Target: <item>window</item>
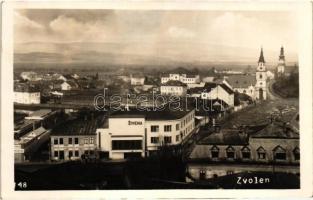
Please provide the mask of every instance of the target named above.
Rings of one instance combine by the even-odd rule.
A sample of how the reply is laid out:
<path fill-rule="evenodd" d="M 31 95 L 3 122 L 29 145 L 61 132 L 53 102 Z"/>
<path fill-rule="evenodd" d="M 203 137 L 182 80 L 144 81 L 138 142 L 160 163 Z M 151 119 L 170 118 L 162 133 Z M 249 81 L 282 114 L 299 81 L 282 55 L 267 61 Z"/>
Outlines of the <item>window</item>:
<path fill-rule="evenodd" d="M 151 132 L 159 132 L 159 126 L 158 125 L 155 125 L 151 126 Z"/>
<path fill-rule="evenodd" d="M 171 132 L 171 127 L 173 126 L 169 125 L 164 125 L 164 132 Z"/>
<path fill-rule="evenodd" d="M 177 143 L 180 139 L 180 135 L 176 135 L 176 141 Z"/>
<path fill-rule="evenodd" d="M 172 137 L 170 136 L 165 136 L 164 139 L 164 143 L 167 144 L 171 143 L 172 141 Z"/>
<path fill-rule="evenodd" d="M 151 137 L 151 143 L 155 144 L 158 143 L 159 143 L 159 137 Z"/>
<path fill-rule="evenodd" d="M 57 145 L 58 143 L 58 139 L 54 139 L 54 145 Z"/>
<path fill-rule="evenodd" d="M 274 161 L 276 160 L 280 161 L 278 160 L 286 160 L 286 150 L 280 146 L 276 146 L 278 147 L 275 147 L 273 151 L 274 155 Z"/>
<path fill-rule="evenodd" d="M 59 144 L 63 144 L 63 138 L 59 138 Z"/>
<path fill-rule="evenodd" d="M 262 74 L 261 73 L 259 77 L 260 77 L 261 80 L 262 78 Z"/>
<path fill-rule="evenodd" d="M 72 144 L 73 140 L 72 142 L 72 138 L 69 138 L 69 144 Z"/>
<path fill-rule="evenodd" d="M 296 161 L 300 160 L 300 149 L 297 147 L 293 150 L 294 158 Z"/>
<path fill-rule="evenodd" d="M 74 140 L 75 144 L 79 144 L 79 142 L 78 138 L 74 138 L 75 142 Z"/>
<path fill-rule="evenodd" d="M 112 150 L 131 150 L 142 149 L 142 141 L 140 140 L 113 140 L 112 143 Z"/>
<path fill-rule="evenodd" d="M 250 159 L 251 158 L 251 154 L 250 149 L 246 146 L 247 147 L 243 147 L 241 151 L 242 155 L 242 158 L 245 159 Z"/>
<path fill-rule="evenodd" d="M 73 155 L 73 151 L 69 151 L 69 157 L 70 159 Z"/>
<path fill-rule="evenodd" d="M 75 153 L 75 157 L 79 157 L 79 151 L 76 150 Z"/>
<path fill-rule="evenodd" d="M 84 138 L 84 144 L 88 144 L 89 140 L 88 138 Z"/>
<path fill-rule="evenodd" d="M 259 147 L 257 150 L 258 159 L 263 160 L 261 159 L 266 159 L 266 152 L 264 148 L 263 147 Z"/>
<path fill-rule="evenodd" d="M 211 149 L 211 157 L 214 158 L 218 158 L 219 156 L 219 148 L 217 146 L 213 146 Z"/>
<path fill-rule="evenodd" d="M 94 144 L 94 138 L 92 136 L 90 139 L 90 144 Z"/>
<path fill-rule="evenodd" d="M 176 131 L 178 131 L 180 129 L 179 124 L 176 124 Z"/>
<path fill-rule="evenodd" d="M 235 172 L 231 171 L 227 171 L 226 173 L 227 175 L 231 175 Z"/>
<path fill-rule="evenodd" d="M 59 153 L 58 155 L 58 151 L 54 151 L 54 157 L 58 157 Z"/>
<path fill-rule="evenodd" d="M 228 159 L 234 159 L 235 157 L 235 149 L 231 146 L 229 146 L 226 150 L 226 155 Z"/>

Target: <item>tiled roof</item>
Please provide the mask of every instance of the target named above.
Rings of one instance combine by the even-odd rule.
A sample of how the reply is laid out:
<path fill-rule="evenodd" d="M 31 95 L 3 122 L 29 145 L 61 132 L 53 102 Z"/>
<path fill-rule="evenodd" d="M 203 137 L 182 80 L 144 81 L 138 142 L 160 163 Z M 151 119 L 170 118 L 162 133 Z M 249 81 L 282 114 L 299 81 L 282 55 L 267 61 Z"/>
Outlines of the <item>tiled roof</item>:
<path fill-rule="evenodd" d="M 179 81 L 174 80 L 170 80 L 170 81 L 165 82 L 167 83 L 162 84 L 162 86 L 180 86 L 187 87 L 187 85 L 186 84 Z"/>
<path fill-rule="evenodd" d="M 222 145 L 244 145 L 248 144 L 248 136 L 238 130 L 226 129 L 222 129 L 218 132 L 215 132 L 204 138 L 199 144 Z"/>
<path fill-rule="evenodd" d="M 78 117 L 74 119 L 67 121 L 53 129 L 51 135 L 95 135 L 96 133 L 96 129 L 100 127 L 104 124 L 105 120 L 105 116 L 104 113 L 94 113 L 93 119 L 91 115 L 86 116 L 86 118 L 83 116 Z"/>
<path fill-rule="evenodd" d="M 36 92 L 40 92 L 39 88 L 33 85 L 32 85 L 25 83 L 18 83 L 20 84 L 15 84 L 14 87 L 14 91 L 17 92 L 30 92 L 28 93 Z"/>
<path fill-rule="evenodd" d="M 249 75 L 229 75 L 227 79 L 228 83 L 234 88 L 247 88 L 252 85 L 253 86 L 255 86 L 256 82 L 256 80 L 255 76 Z"/>

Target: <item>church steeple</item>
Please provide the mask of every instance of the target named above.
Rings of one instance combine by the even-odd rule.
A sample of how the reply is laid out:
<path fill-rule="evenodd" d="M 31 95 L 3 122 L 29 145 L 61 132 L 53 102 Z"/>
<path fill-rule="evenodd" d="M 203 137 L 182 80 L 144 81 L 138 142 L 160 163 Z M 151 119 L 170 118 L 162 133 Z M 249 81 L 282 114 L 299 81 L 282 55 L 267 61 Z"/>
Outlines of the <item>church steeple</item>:
<path fill-rule="evenodd" d="M 281 47 L 279 59 L 281 60 L 285 60 L 284 52 L 284 48 L 282 45 Z"/>
<path fill-rule="evenodd" d="M 265 60 L 263 54 L 263 49 L 261 46 L 261 51 L 258 63 L 265 63 Z"/>

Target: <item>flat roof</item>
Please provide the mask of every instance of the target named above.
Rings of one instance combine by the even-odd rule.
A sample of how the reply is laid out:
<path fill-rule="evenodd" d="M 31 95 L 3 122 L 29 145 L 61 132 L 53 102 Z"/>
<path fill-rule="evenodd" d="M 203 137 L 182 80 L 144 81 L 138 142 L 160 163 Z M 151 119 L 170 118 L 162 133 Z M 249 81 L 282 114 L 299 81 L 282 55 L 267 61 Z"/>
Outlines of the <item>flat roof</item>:
<path fill-rule="evenodd" d="M 153 110 L 147 111 L 148 110 L 143 111 L 136 109 L 132 109 L 128 111 L 117 111 L 111 114 L 110 118 L 144 118 L 148 121 L 155 120 L 173 120 L 180 119 L 187 115 L 189 113 L 195 109 L 192 109 L 184 111 L 173 111 L 168 109 L 164 110 L 160 110 L 154 111 Z"/>
<path fill-rule="evenodd" d="M 40 118 L 41 118 L 51 113 L 52 112 L 51 109 L 39 109 L 41 110 L 37 110 L 32 113 L 28 116 L 25 117 L 25 119 Z"/>

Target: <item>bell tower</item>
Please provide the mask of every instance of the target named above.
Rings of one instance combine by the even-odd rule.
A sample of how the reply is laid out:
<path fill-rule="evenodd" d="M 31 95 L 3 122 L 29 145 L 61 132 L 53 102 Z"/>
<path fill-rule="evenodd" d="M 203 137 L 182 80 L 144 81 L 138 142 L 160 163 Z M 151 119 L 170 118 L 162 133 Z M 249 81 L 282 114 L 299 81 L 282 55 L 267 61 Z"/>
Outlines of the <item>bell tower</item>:
<path fill-rule="evenodd" d="M 280 52 L 278 64 L 277 69 L 277 76 L 279 77 L 284 75 L 285 69 L 285 62 L 284 49 L 282 45 Z"/>
<path fill-rule="evenodd" d="M 266 83 L 267 77 L 266 70 L 265 61 L 263 53 L 263 48 L 261 48 L 261 51 L 256 72 L 256 77 L 255 94 L 255 98 L 259 100 L 266 100 L 267 96 L 267 88 Z"/>

